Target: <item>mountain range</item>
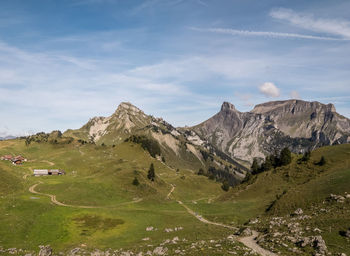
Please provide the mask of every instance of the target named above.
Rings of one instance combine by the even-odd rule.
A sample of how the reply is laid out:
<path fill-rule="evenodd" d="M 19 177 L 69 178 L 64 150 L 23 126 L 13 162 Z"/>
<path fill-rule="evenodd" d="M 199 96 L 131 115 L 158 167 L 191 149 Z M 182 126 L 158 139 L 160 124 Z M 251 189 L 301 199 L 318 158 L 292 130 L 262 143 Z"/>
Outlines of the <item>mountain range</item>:
<path fill-rule="evenodd" d="M 301 153 L 326 145 L 350 143 L 350 119 L 338 114 L 333 104 L 324 104 L 317 102 L 311 102 L 299 100 L 287 100 L 285 101 L 274 101 L 256 105 L 250 112 L 240 112 L 230 102 L 224 102 L 219 112 L 207 120 L 192 127 L 184 127 L 176 128 L 161 118 L 156 118 L 145 113 L 130 103 L 122 102 L 110 117 L 94 117 L 79 129 L 66 131 L 64 135 L 100 144 L 113 145 L 119 144 L 132 135 L 143 135 L 156 140 L 164 151 L 174 155 L 183 157 L 190 152 L 193 160 L 203 164 L 204 160 L 203 151 L 207 151 L 239 165 L 240 162 L 247 167 L 254 158 L 262 159 L 266 156 L 288 146 L 292 152 Z"/>

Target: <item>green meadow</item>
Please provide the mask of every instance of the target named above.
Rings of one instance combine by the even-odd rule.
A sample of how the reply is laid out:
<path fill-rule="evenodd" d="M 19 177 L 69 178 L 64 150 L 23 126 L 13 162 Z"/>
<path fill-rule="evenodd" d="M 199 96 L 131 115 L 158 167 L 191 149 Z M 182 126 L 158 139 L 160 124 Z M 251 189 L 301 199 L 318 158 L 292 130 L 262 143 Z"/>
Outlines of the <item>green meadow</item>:
<path fill-rule="evenodd" d="M 184 244 L 205 240 L 225 238 L 234 232 L 226 228 L 203 223 L 190 214 L 176 201 L 180 200 L 198 214 L 209 220 L 238 227 L 256 217 L 261 219 L 289 214 L 299 207 L 307 211 L 311 205 L 320 205 L 331 193 L 340 194 L 350 190 L 350 144 L 320 148 L 313 152 L 310 160 L 306 163 L 297 160 L 302 156 L 294 155 L 292 164 L 259 174 L 226 193 L 221 188 L 221 184 L 196 174 L 198 170 L 170 168 L 164 163 L 153 158 L 138 145 L 126 142 L 116 146 L 100 146 L 76 143 L 61 145 L 55 145 L 48 143 L 33 143 L 26 147 L 23 140 L 0 141 L 0 154 L 22 155 L 29 160 L 18 167 L 7 161 L 0 161 L 0 246 L 7 248 L 15 247 L 34 251 L 38 251 L 38 246 L 50 244 L 54 251 L 66 252 L 77 247 L 88 249 L 146 248 L 176 236 L 182 239 Z M 327 225 L 332 225 L 336 228 L 326 232 L 324 238 L 331 249 L 344 248 L 345 253 L 350 251 L 348 242 L 339 236 L 339 229 L 350 227 L 350 217 L 347 215 L 349 204 L 344 204 L 345 209 L 320 218 L 314 225 L 326 230 Z M 31 174 L 33 169 L 64 169 L 67 175 L 55 176 L 35 177 Z M 153 183 L 147 177 L 148 168 L 152 162 L 155 168 L 156 178 Z M 314 164 L 324 155 L 328 161 L 325 166 L 319 166 Z M 167 233 L 164 229 L 182 227 L 177 232 Z M 58 202 L 67 206 L 53 204 L 49 195 L 53 195 Z M 33 194 L 28 190 L 36 184 L 35 191 L 42 194 Z M 136 176 L 140 184 L 136 186 L 131 183 Z M 153 227 L 156 231 L 146 231 L 146 227 Z"/>

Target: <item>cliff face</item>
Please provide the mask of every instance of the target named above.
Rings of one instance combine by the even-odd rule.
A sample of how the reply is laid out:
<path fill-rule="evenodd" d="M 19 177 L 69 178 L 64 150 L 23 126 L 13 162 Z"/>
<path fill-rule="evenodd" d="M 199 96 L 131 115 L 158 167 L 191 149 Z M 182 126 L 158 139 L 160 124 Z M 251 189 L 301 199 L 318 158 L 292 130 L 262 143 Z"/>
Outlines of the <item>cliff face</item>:
<path fill-rule="evenodd" d="M 234 106 L 228 102 L 224 102 L 219 113 L 218 113 L 206 121 L 190 129 L 219 149 L 232 157 L 248 161 L 252 161 L 254 157 L 262 158 L 271 153 L 284 147 L 288 147 L 295 152 L 301 152 L 321 146 L 346 143 L 350 142 L 350 120 L 338 114 L 332 104 L 325 105 L 318 102 L 309 102 L 298 100 L 288 100 L 286 101 L 277 101 L 260 104 L 254 107 L 252 111 L 243 113 L 236 110 Z"/>

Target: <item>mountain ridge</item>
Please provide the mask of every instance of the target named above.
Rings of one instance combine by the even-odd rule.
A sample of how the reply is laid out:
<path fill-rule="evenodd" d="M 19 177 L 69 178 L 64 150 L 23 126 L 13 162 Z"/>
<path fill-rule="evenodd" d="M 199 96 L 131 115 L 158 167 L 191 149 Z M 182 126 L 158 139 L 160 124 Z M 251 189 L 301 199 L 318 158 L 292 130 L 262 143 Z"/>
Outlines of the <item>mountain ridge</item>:
<path fill-rule="evenodd" d="M 337 113 L 333 104 L 324 104 L 315 101 L 313 102 L 292 99 L 284 101 L 272 101 L 256 105 L 250 112 L 241 112 L 236 109 L 233 104 L 226 102 L 223 103 L 219 112 L 205 121 L 199 124 L 188 128 L 196 133 L 200 137 L 207 140 L 220 150 L 233 157 L 251 162 L 254 157 L 263 159 L 267 155 L 279 150 L 283 147 L 289 147 L 296 153 L 301 153 L 324 145 L 341 144 L 350 142 L 350 120 L 347 118 Z"/>

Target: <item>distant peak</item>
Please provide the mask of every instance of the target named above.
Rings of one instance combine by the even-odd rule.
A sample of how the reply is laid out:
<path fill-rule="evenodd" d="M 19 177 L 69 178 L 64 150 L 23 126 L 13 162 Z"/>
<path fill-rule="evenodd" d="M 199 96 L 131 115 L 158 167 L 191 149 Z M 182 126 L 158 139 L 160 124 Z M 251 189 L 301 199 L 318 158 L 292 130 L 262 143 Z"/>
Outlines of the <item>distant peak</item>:
<path fill-rule="evenodd" d="M 123 102 L 121 103 L 120 103 L 117 109 L 114 114 L 119 116 L 120 114 L 135 115 L 139 114 L 144 115 L 144 112 L 129 102 Z"/>
<path fill-rule="evenodd" d="M 222 106 L 221 107 L 221 111 L 228 111 L 226 110 L 232 111 L 236 111 L 236 109 L 234 105 L 228 102 L 223 102 Z"/>

